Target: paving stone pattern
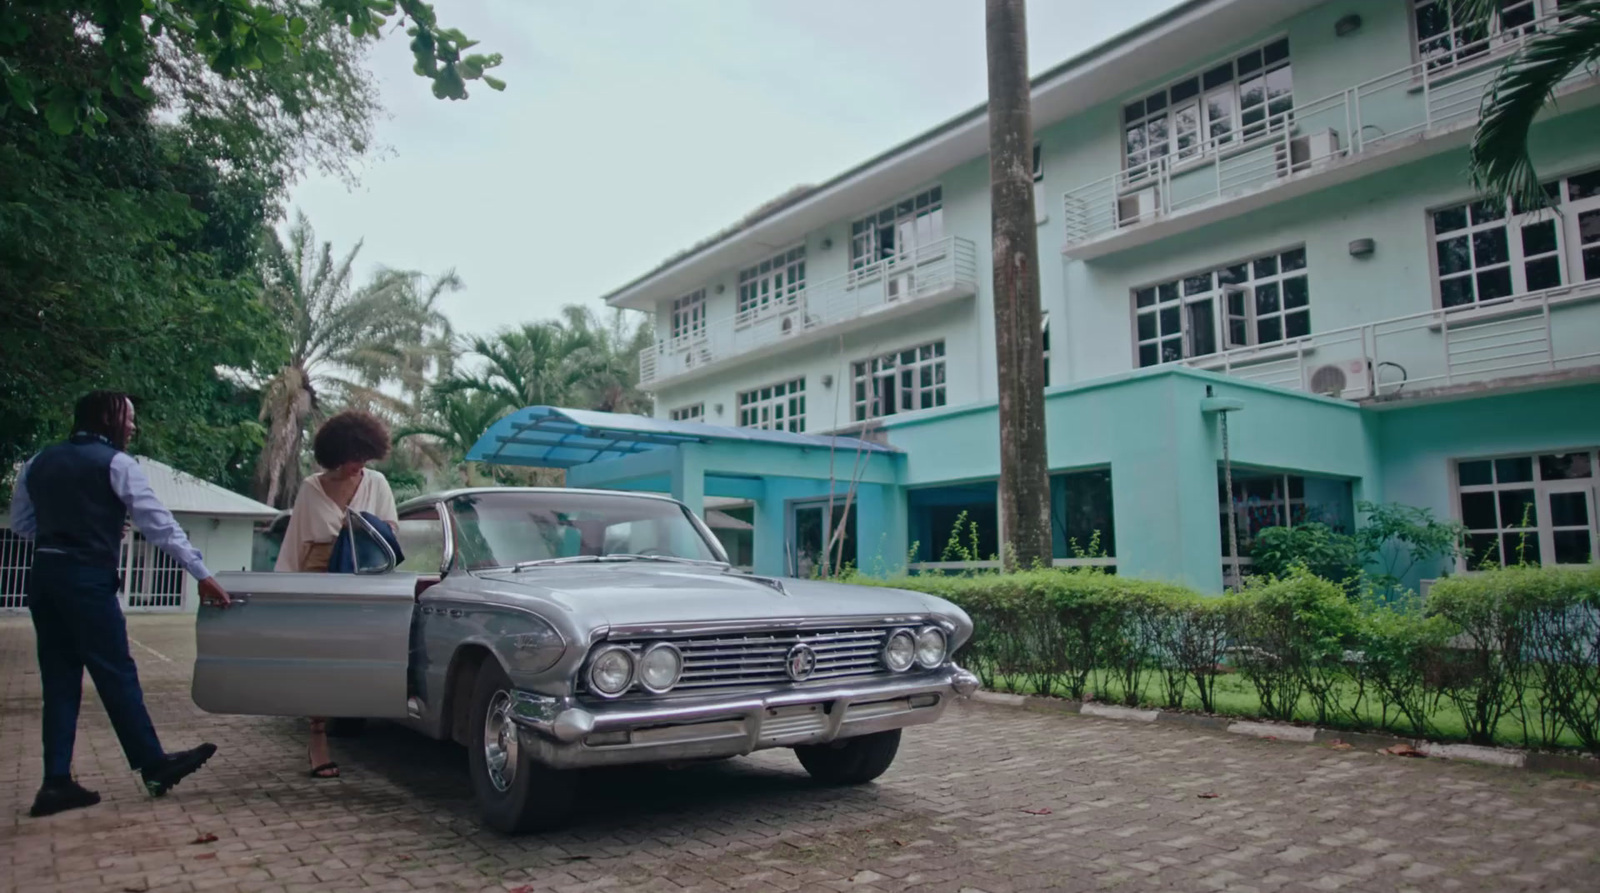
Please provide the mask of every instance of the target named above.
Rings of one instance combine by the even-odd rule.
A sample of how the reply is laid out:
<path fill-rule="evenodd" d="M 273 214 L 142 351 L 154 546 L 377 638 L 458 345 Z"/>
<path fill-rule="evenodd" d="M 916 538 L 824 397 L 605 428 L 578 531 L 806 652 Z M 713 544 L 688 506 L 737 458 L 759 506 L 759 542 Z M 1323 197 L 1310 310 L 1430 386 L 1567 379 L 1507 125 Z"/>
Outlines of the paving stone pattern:
<path fill-rule="evenodd" d="M 292 720 L 209 716 L 193 706 L 187 691 L 193 651 L 192 618 L 135 617 L 130 624 L 153 715 L 169 749 L 214 740 L 222 749 L 211 765 L 160 802 L 143 799 L 88 684 L 75 770 L 107 799 L 94 809 L 35 821 L 25 815 L 40 773 L 38 695 L 27 619 L 0 618 L 0 773 L 6 817 L 0 821 L 0 891 L 179 891 L 494 890 L 537 891 L 764 891 L 1279 890 L 1600 890 L 1600 786 L 1592 781 L 1231 736 L 1221 733 L 965 703 L 936 726 L 908 732 L 898 763 L 877 784 L 855 789 L 819 789 L 786 750 L 678 770 L 616 770 L 586 777 L 583 811 L 570 831 L 507 839 L 476 824 L 463 751 L 389 726 L 335 746 L 345 776 L 336 782 L 307 779 L 303 724 Z"/>

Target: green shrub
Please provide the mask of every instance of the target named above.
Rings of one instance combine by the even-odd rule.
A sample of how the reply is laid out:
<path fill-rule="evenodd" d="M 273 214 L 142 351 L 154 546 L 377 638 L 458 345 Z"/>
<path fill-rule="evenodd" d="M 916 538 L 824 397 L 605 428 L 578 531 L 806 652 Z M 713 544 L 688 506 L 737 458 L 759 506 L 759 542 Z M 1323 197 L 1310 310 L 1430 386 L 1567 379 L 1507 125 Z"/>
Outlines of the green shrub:
<path fill-rule="evenodd" d="M 1415 599 L 1350 599 L 1341 586 L 1294 565 L 1279 579 L 1254 579 L 1235 596 L 1203 597 L 1185 588 L 1082 569 L 1051 569 L 958 576 L 927 576 L 858 582 L 918 590 L 949 599 L 969 612 L 975 632 L 957 656 L 990 688 L 1082 699 L 1088 696 L 1181 709 L 1194 701 L 1205 712 L 1253 712 L 1254 706 L 1218 703 L 1218 681 L 1233 664 L 1264 715 L 1281 720 L 1308 718 L 1323 723 L 1431 735 L 1464 733 L 1472 742 L 1491 743 L 1521 730 L 1522 741 L 1550 746 L 1576 743 L 1600 752 L 1600 568 L 1511 568 L 1438 581 L 1425 608 Z"/>
<path fill-rule="evenodd" d="M 1326 722 L 1333 713 L 1333 690 L 1344 674 L 1343 656 L 1355 640 L 1356 611 L 1340 585 L 1318 577 L 1298 565 L 1285 577 L 1262 582 L 1258 578 L 1249 582 L 1227 612 L 1234 659 L 1243 675 L 1254 685 L 1266 716 L 1284 720 L 1292 719 L 1303 693 L 1311 698 L 1318 722 Z"/>
<path fill-rule="evenodd" d="M 1254 574 L 1270 577 L 1287 576 L 1294 565 L 1302 565 L 1319 577 L 1339 583 L 1353 590 L 1361 574 L 1362 557 L 1355 537 L 1337 532 L 1327 525 L 1319 522 L 1311 522 L 1289 527 L 1271 527 L 1261 530 L 1253 542 L 1250 555 Z"/>

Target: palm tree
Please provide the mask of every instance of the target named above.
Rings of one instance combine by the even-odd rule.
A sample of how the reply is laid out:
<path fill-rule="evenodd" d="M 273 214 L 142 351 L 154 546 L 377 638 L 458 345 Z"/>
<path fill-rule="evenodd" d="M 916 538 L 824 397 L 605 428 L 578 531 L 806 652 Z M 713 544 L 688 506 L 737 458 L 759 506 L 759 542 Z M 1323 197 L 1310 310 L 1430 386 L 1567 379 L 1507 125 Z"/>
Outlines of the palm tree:
<path fill-rule="evenodd" d="M 600 411 L 626 413 L 648 413 L 652 405 L 651 397 L 638 389 L 638 355 L 653 341 L 653 331 L 647 319 L 632 320 L 627 310 L 615 309 L 603 320 L 586 305 L 567 305 L 562 312 L 566 327 L 587 345 L 570 358 L 583 375 L 575 397 L 583 407 Z"/>
<path fill-rule="evenodd" d="M 1528 135 L 1536 115 L 1553 99 L 1554 89 L 1576 70 L 1600 62 L 1600 0 L 1584 0 L 1560 6 L 1561 27 L 1530 33 L 1521 49 L 1502 68 L 1485 96 L 1480 119 L 1468 156 L 1473 184 L 1491 195 L 1508 197 L 1523 207 L 1536 208 L 1548 203 L 1528 151 Z M 1466 19 L 1487 25 L 1501 4 L 1498 0 L 1461 0 Z"/>
<path fill-rule="evenodd" d="M 442 320 L 433 305 L 438 296 L 460 285 L 452 273 L 435 281 L 435 287 L 418 290 L 419 276 L 383 270 L 365 287 L 352 288 L 353 266 L 362 244 L 336 260 L 330 242 L 317 243 L 311 224 L 299 213 L 284 239 L 267 230 L 262 273 L 263 299 L 283 323 L 290 358 L 262 387 L 261 419 L 268 427 L 254 481 L 255 497 L 271 505 L 285 506 L 299 489 L 305 434 L 322 408 L 323 397 L 334 397 L 344 404 L 364 407 L 395 406 L 398 401 L 382 390 L 385 384 L 406 381 L 407 363 L 415 363 L 417 347 L 436 343 Z"/>
<path fill-rule="evenodd" d="M 427 415 L 396 429 L 393 436 L 396 444 L 413 443 L 439 469 L 460 469 L 468 486 L 476 482 L 472 464 L 464 462 L 467 453 L 485 431 L 509 411 L 501 398 L 496 394 L 480 391 L 451 392 L 436 388 L 427 398 Z"/>
<path fill-rule="evenodd" d="M 455 374 L 439 385 L 446 393 L 475 392 L 493 395 L 507 411 L 533 405 L 570 405 L 585 379 L 587 365 L 576 358 L 590 356 L 595 349 L 595 333 L 571 329 L 557 321 L 540 321 L 502 330 L 491 337 L 472 337 L 470 352 L 482 360 L 482 367 L 475 372 Z"/>

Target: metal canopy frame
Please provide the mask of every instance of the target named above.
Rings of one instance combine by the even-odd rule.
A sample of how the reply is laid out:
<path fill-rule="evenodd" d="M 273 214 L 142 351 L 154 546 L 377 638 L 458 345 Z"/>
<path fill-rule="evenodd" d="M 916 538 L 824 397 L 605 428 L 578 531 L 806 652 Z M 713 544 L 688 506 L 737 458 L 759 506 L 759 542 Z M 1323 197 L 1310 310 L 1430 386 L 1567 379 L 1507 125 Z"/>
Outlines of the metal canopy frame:
<path fill-rule="evenodd" d="M 533 405 L 517 411 L 494 423 L 467 452 L 466 461 L 563 469 L 691 443 L 741 443 L 789 446 L 803 450 L 817 449 L 890 454 L 901 452 L 894 447 L 850 437 L 797 434 L 783 431 L 713 425 L 700 422 L 663 420 L 641 416 Z"/>

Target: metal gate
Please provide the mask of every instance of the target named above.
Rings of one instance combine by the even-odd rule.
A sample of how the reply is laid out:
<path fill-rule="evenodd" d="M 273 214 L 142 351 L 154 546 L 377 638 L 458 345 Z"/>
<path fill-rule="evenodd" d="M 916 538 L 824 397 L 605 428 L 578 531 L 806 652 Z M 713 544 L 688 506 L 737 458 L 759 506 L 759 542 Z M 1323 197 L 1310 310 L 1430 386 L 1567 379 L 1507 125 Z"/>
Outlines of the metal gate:
<path fill-rule="evenodd" d="M 179 563 L 131 529 L 124 537 L 120 551 L 119 570 L 121 585 L 118 599 L 126 612 L 173 612 L 183 610 L 188 583 L 186 574 Z M 6 529 L 0 529 L 0 610 L 21 610 L 26 608 L 27 581 L 33 556 L 33 543 Z"/>

